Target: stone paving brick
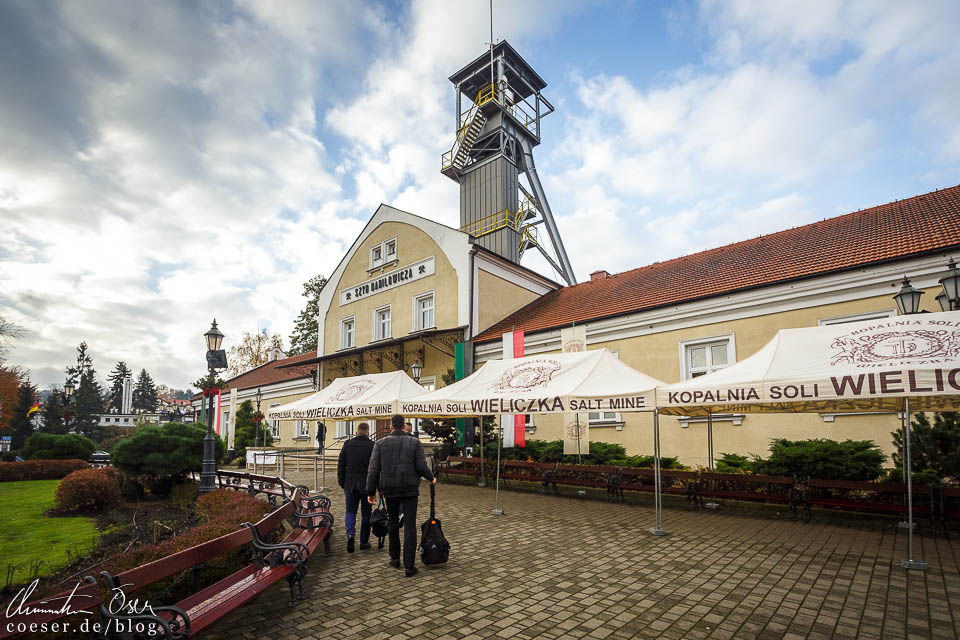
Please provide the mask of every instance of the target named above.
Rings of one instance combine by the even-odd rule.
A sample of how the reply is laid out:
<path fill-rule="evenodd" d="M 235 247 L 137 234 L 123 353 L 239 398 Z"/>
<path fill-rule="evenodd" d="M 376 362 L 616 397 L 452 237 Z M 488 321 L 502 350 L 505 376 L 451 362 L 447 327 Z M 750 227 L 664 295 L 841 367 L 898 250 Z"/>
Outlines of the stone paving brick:
<path fill-rule="evenodd" d="M 919 544 L 931 570 L 907 573 L 895 565 L 907 553 L 904 532 L 893 527 L 793 522 L 768 510 L 765 515 L 668 509 L 663 516 L 667 537 L 648 536 L 653 517 L 650 507 L 507 491 L 500 496 L 507 515 L 492 516 L 493 491 L 460 485 L 441 484 L 438 496 L 439 514 L 452 547 L 450 563 L 437 569 L 420 566 L 420 573 L 411 579 L 387 565 L 386 549 L 345 553 L 342 493 L 329 491 L 337 521 L 331 557 L 314 556 L 304 583 L 305 601 L 288 609 L 285 584 L 275 586 L 214 626 L 207 639 L 272 638 L 413 638 L 469 640 L 492 638 L 554 639 L 703 638 L 957 638 L 960 621 L 960 541 L 920 536 Z M 427 505 L 422 498 L 417 520 L 423 520 Z M 313 483 L 306 474 L 294 482 Z"/>

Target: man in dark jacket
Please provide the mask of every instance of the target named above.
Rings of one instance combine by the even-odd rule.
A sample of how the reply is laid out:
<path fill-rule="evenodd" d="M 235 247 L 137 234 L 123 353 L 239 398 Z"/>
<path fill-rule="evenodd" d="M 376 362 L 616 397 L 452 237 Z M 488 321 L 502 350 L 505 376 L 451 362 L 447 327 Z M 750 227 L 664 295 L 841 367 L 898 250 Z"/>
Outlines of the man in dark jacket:
<path fill-rule="evenodd" d="M 345 519 L 348 553 L 353 553 L 357 510 L 359 504 L 361 511 L 360 550 L 369 549 L 371 506 L 364 498 L 368 468 L 374 444 L 368 436 L 369 428 L 368 423 L 360 423 L 357 427 L 357 435 L 344 443 L 338 459 L 338 484 L 344 491 L 346 508 Z"/>
<path fill-rule="evenodd" d="M 386 502 L 388 513 L 388 522 L 390 565 L 400 569 L 399 515 L 401 507 L 404 515 L 403 565 L 407 578 L 418 572 L 414 565 L 417 540 L 416 517 L 420 478 L 425 478 L 436 484 L 436 479 L 426 463 L 423 447 L 419 440 L 408 436 L 404 430 L 404 418 L 400 415 L 394 415 L 391 420 L 393 431 L 375 444 L 370 461 L 367 480 L 368 503 L 376 504 L 376 494 L 378 487 Z"/>

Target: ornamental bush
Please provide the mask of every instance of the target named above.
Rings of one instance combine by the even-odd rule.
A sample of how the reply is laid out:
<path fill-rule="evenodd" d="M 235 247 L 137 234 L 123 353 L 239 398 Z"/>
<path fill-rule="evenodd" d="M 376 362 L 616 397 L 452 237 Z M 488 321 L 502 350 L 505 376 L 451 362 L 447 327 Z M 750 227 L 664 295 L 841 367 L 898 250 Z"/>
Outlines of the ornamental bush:
<path fill-rule="evenodd" d="M 0 482 L 48 479 L 60 479 L 77 470 L 89 468 L 89 464 L 83 460 L 32 460 L 20 462 L 6 462 L 0 463 Z"/>
<path fill-rule="evenodd" d="M 22 458 L 35 460 L 44 459 L 77 459 L 88 460 L 97 447 L 94 442 L 88 438 L 77 434 L 66 434 L 62 435 L 36 432 L 32 434 L 28 440 L 22 452 Z"/>
<path fill-rule="evenodd" d="M 173 486 L 165 480 L 179 481 L 189 473 L 200 471 L 203 457 L 203 441 L 206 434 L 206 427 L 198 423 L 187 424 L 171 422 L 158 426 L 146 426 L 139 429 L 132 435 L 115 445 L 111 454 L 111 461 L 114 466 L 135 477 L 145 476 L 157 481 L 156 486 Z M 224 449 L 222 440 L 215 434 L 215 459 L 222 459 Z"/>
<path fill-rule="evenodd" d="M 55 492 L 55 501 L 58 509 L 62 511 L 100 511 L 115 506 L 120 503 L 120 487 L 114 474 L 102 469 L 83 469 L 74 472 L 65 477 L 58 485 Z"/>
<path fill-rule="evenodd" d="M 752 464 L 754 473 L 770 475 L 793 476 L 803 479 L 812 478 L 831 480 L 872 481 L 881 477 L 886 456 L 873 441 L 858 441 L 848 440 L 841 442 L 825 439 L 817 439 L 798 441 L 791 441 L 783 439 L 773 439 L 771 443 L 769 459 L 763 460 L 757 459 Z"/>

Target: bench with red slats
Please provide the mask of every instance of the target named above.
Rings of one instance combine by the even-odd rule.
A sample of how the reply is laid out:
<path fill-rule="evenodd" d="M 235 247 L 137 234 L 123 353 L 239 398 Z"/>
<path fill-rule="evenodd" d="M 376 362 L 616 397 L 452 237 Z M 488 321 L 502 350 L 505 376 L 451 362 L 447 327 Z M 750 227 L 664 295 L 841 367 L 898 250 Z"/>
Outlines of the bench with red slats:
<path fill-rule="evenodd" d="M 329 540 L 333 519 L 329 512 L 330 500 L 323 496 L 309 497 L 299 488 L 287 484 L 281 493 L 292 497 L 254 525 L 249 523 L 242 529 L 113 576 L 106 572 L 99 574 L 114 593 L 129 593 L 248 544 L 252 547 L 254 563 L 195 593 L 173 606 L 166 607 L 151 605 L 156 615 L 120 615 L 112 613 L 102 598 L 100 587 L 92 576 L 88 576 L 78 590 L 72 601 L 73 610 L 98 611 L 101 625 L 131 622 L 154 625 L 155 635 L 177 640 L 194 636 L 283 578 L 290 582 L 291 606 L 297 602 L 293 587 L 297 583 L 302 596 L 301 579 L 306 572 L 308 559 L 322 542 L 329 554 Z M 20 623 L 49 623 L 64 618 L 67 614 L 53 612 L 10 617 L 0 630 L 0 639 L 12 636 Z M 274 545 L 264 543 L 262 537 L 280 525 L 285 519 L 290 519 L 294 527 L 281 543 Z M 48 602 L 60 602 L 70 591 L 40 601 L 28 603 L 27 607 L 53 609 Z"/>

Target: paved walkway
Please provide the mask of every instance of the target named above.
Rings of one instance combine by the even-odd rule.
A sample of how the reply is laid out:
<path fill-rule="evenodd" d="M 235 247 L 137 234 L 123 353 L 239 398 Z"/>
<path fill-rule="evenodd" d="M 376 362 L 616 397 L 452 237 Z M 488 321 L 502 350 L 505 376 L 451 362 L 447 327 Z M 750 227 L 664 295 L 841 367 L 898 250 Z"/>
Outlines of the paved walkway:
<path fill-rule="evenodd" d="M 517 492 L 501 493 L 505 516 L 492 516 L 494 492 L 487 489 L 441 483 L 438 488 L 438 513 L 452 547 L 450 563 L 438 569 L 424 568 L 413 579 L 388 566 L 386 549 L 346 554 L 343 527 L 343 501 L 341 493 L 329 491 L 337 521 L 331 558 L 315 557 L 304 581 L 307 600 L 290 610 L 285 583 L 275 586 L 212 628 L 209 638 L 457 639 L 502 638 L 856 638 L 957 638 L 960 625 L 960 540 L 915 538 L 920 556 L 931 564 L 928 572 L 904 571 L 895 564 L 905 556 L 905 532 L 892 527 L 886 530 L 725 513 L 668 509 L 664 511 L 665 538 L 648 535 L 654 513 L 648 507 Z M 428 492 L 423 484 L 418 522 L 425 518 Z"/>

